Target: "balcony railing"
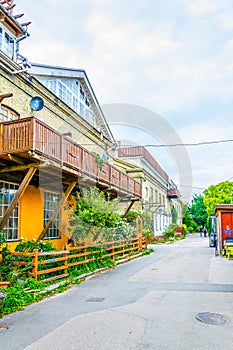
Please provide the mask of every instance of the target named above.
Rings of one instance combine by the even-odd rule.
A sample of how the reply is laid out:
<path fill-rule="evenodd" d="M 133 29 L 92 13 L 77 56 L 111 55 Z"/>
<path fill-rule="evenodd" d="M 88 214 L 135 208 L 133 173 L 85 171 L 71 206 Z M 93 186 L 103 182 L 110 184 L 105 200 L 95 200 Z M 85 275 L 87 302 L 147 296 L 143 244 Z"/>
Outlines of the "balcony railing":
<path fill-rule="evenodd" d="M 66 136 L 52 128 L 43 122 L 34 117 L 30 117 L 13 121 L 3 122 L 0 125 L 0 156 L 3 157 L 10 153 L 23 157 L 28 157 L 28 153 L 33 152 L 56 163 L 72 173 L 72 171 L 77 171 L 84 175 L 95 179 L 108 185 L 117 187 L 118 189 L 126 191 L 135 196 L 141 197 L 141 184 L 109 163 L 105 163 L 101 169 L 97 166 L 96 158 L 93 154 Z"/>

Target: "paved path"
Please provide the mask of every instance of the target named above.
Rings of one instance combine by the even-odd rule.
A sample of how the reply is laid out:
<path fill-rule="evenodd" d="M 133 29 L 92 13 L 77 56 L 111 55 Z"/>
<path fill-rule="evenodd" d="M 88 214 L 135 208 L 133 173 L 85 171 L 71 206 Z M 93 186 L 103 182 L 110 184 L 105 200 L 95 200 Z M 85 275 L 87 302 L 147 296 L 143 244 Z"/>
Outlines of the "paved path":
<path fill-rule="evenodd" d="M 154 246 L 154 253 L 122 265 L 88 280 L 63 293 L 28 307 L 24 310 L 7 316 L 1 320 L 0 324 L 8 326 L 7 330 L 0 331 L 0 350 L 90 350 L 94 349 L 103 350 L 140 350 L 144 349 L 167 350 L 185 350 L 189 349 L 202 350 L 233 349 L 233 262 L 221 257 L 214 257 L 214 250 L 208 246 L 208 238 L 201 238 L 196 235 L 170 245 Z M 202 312 L 208 312 L 222 315 L 227 323 L 220 325 L 214 325 L 198 321 L 195 316 Z"/>

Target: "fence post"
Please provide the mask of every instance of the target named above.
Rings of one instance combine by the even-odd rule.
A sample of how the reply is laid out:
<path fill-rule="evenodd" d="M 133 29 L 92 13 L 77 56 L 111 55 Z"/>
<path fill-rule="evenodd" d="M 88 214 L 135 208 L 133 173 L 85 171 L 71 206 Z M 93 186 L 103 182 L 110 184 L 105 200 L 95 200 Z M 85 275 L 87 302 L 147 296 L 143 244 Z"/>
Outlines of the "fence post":
<path fill-rule="evenodd" d="M 138 249 L 139 251 L 142 250 L 142 220 L 140 216 L 139 215 L 136 219 L 136 231 L 138 242 Z"/>
<path fill-rule="evenodd" d="M 63 253 L 64 258 L 65 256 L 64 264 L 65 266 L 64 273 L 68 273 L 68 255 L 69 251 L 65 245 L 65 253 Z"/>
<path fill-rule="evenodd" d="M 38 265 L 38 253 L 39 255 L 38 249 L 34 249 L 33 251 L 34 255 L 32 261 L 32 265 L 33 267 L 32 272 L 34 275 L 34 277 L 37 281 Z"/>
<path fill-rule="evenodd" d="M 114 243 L 112 243 L 111 246 L 112 247 L 111 252 L 111 259 L 114 260 L 114 251 L 115 253 Z"/>

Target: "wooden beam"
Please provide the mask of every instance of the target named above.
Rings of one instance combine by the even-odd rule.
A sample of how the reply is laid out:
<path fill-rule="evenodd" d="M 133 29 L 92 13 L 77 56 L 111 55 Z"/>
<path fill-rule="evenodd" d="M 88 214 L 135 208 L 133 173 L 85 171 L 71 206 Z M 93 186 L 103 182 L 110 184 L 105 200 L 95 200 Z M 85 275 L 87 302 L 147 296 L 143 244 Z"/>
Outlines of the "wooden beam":
<path fill-rule="evenodd" d="M 122 218 L 125 218 L 128 213 L 135 202 L 136 201 L 140 200 L 135 198 L 133 199 L 131 199 L 131 204 L 130 202 L 129 206 L 125 212 L 122 216 Z"/>
<path fill-rule="evenodd" d="M 7 222 L 20 199 L 25 191 L 31 180 L 37 169 L 36 167 L 31 167 L 28 171 L 15 194 L 13 199 L 6 211 L 4 216 L 3 217 L 1 222 L 0 223 L 0 230 L 4 229 L 4 227 L 7 223 Z"/>
<path fill-rule="evenodd" d="M 0 104 L 2 102 L 4 98 L 9 98 L 13 96 L 13 93 L 8 93 L 4 94 L 0 94 Z"/>
<path fill-rule="evenodd" d="M 67 189 L 65 193 L 62 193 L 62 195 L 57 207 L 49 220 L 46 225 L 37 239 L 37 243 L 40 240 L 42 240 L 47 232 L 52 223 L 55 219 L 59 212 L 61 208 L 64 204 L 70 194 L 75 186 L 77 182 L 76 181 L 72 181 L 74 182 L 71 182 Z"/>
<path fill-rule="evenodd" d="M 23 165 L 21 164 L 25 164 L 24 163 L 23 159 L 22 159 L 17 156 L 10 154 L 8 154 L 9 159 L 17 163 Z"/>
<path fill-rule="evenodd" d="M 36 168 L 45 167 L 49 165 L 49 162 L 45 161 L 47 162 L 38 163 L 38 164 L 35 163 L 16 165 L 9 167 L 1 169 L 0 168 L 0 173 L 5 173 L 15 171 L 23 171 L 28 169 L 32 167 L 38 169 Z"/>

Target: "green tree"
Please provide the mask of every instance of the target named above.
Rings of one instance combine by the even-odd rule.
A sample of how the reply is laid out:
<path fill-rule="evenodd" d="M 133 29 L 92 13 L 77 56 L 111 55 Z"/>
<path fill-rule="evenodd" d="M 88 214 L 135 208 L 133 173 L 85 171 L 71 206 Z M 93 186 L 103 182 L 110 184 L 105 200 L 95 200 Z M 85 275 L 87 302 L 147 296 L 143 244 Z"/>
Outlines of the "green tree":
<path fill-rule="evenodd" d="M 204 196 L 200 195 L 196 196 L 194 196 L 190 210 L 192 215 L 193 220 L 199 225 L 197 226 L 203 226 L 201 227 L 207 226 L 208 219 L 208 215 L 206 209 L 206 207 L 204 201 Z"/>
<path fill-rule="evenodd" d="M 212 185 L 205 190 L 204 191 L 204 205 L 205 203 L 207 213 L 209 216 L 214 213 L 214 209 L 216 204 L 228 204 L 232 203 L 233 189 L 233 182 L 226 181 L 220 183 L 216 185 Z"/>
<path fill-rule="evenodd" d="M 182 221 L 184 225 L 186 225 L 188 231 L 192 232 L 198 229 L 198 225 L 197 224 L 193 219 L 190 213 L 189 208 L 187 204 L 186 203 L 183 207 L 182 217 Z"/>
<path fill-rule="evenodd" d="M 114 234 L 114 230 L 111 229 L 113 228 L 125 226 L 126 220 L 122 219 L 122 218 L 118 212 L 119 210 L 119 204 L 117 199 L 111 200 L 109 196 L 106 197 L 104 193 L 93 187 L 93 188 L 83 190 L 82 196 L 77 192 L 76 208 L 70 217 L 70 223 L 72 234 L 72 238 L 74 241 L 83 242 L 85 238 L 89 237 L 95 241 L 104 234 L 108 234 L 110 236 Z"/>

